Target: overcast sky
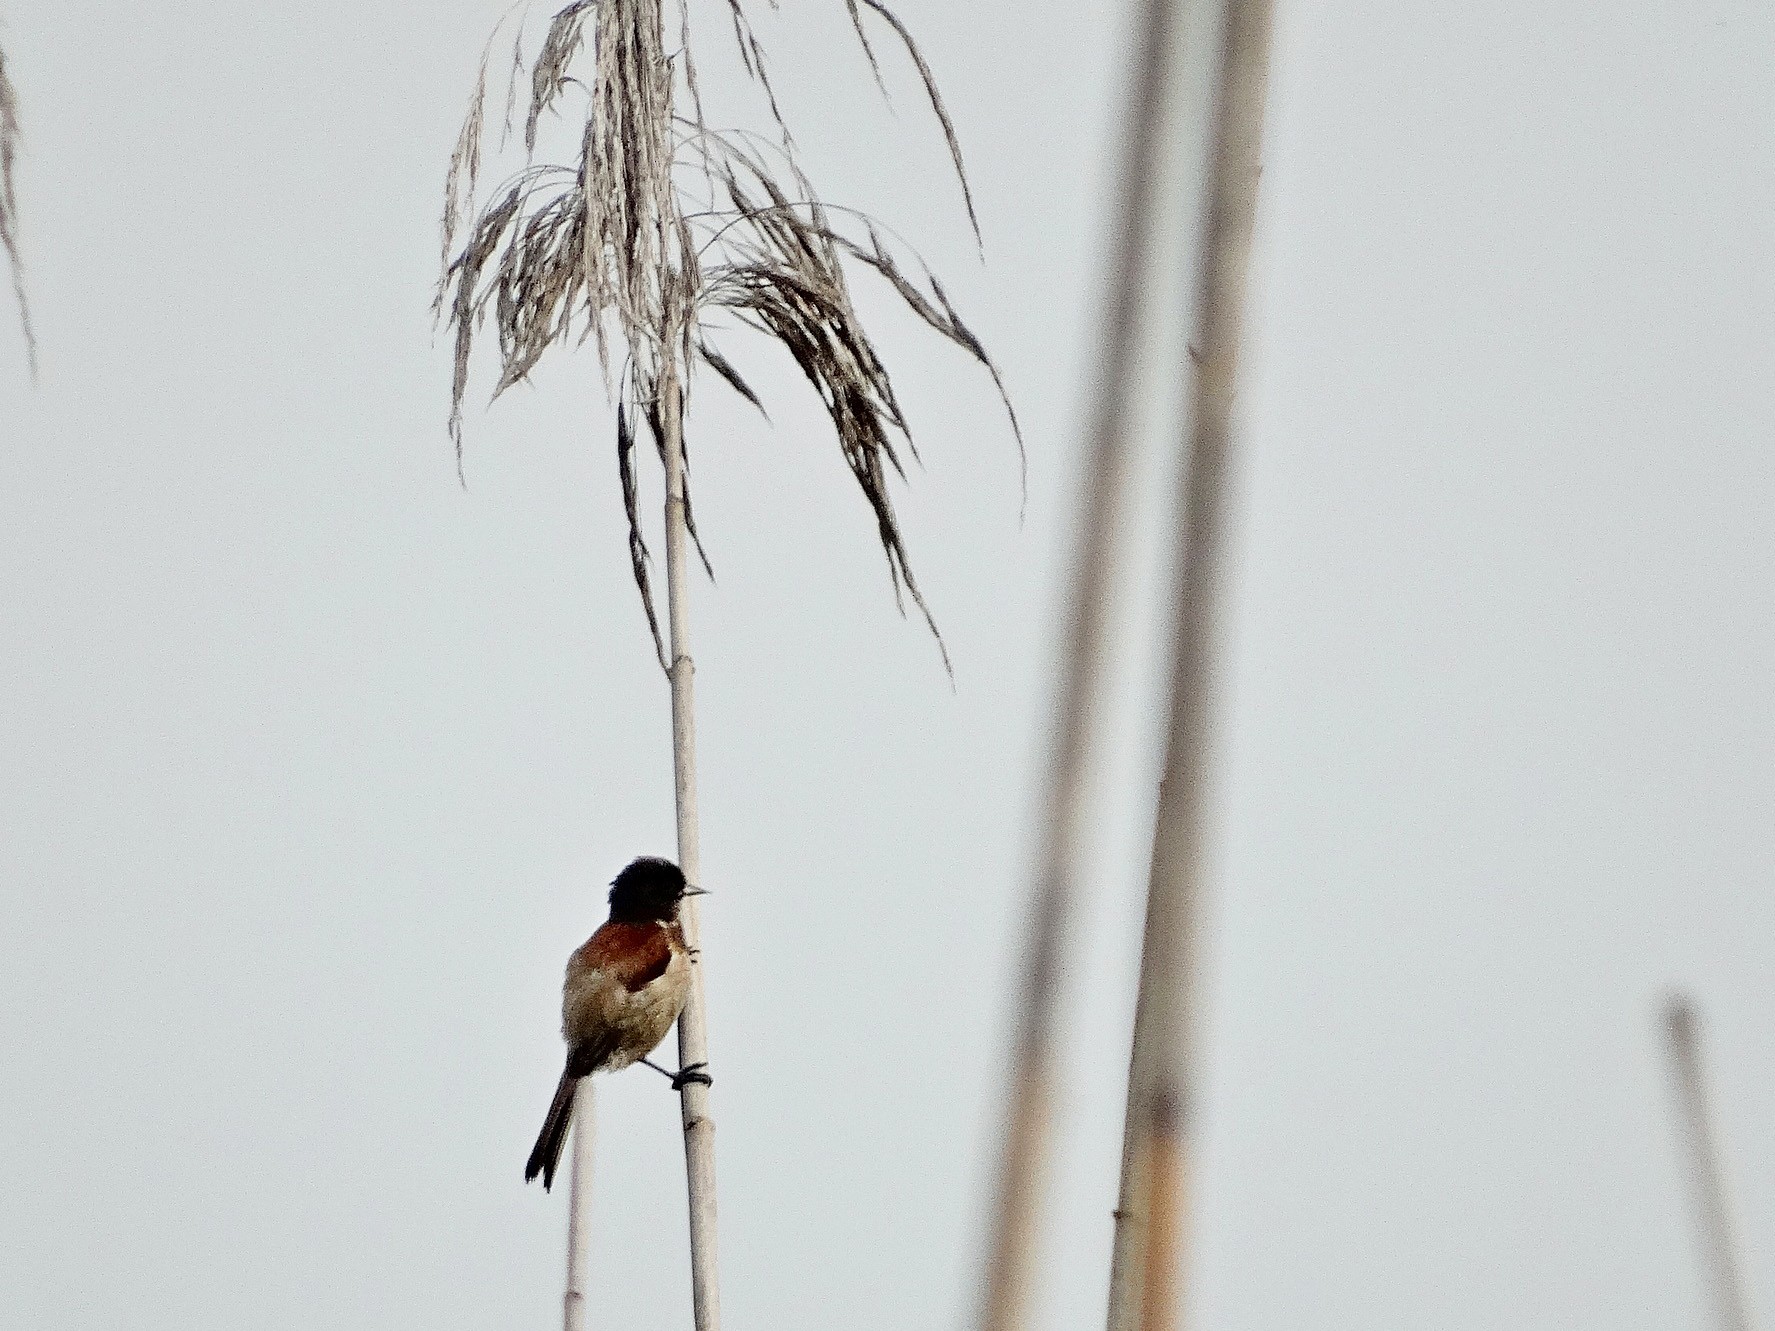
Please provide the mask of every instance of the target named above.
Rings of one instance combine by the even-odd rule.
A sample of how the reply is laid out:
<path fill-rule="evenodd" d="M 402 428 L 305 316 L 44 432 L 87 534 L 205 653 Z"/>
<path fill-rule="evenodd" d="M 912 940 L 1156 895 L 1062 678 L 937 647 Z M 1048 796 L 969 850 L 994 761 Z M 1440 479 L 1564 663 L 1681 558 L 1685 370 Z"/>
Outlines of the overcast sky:
<path fill-rule="evenodd" d="M 442 175 L 497 3 L 9 4 L 1 34 L 28 135 L 18 183 L 43 372 L 32 389 L 9 306 L 0 301 L 0 1141 L 0 1328 L 547 1327 L 558 1315 L 566 1202 L 520 1182 L 558 1068 L 559 968 L 602 915 L 604 883 L 634 853 L 672 851 L 667 699 L 629 578 L 607 410 L 590 355 L 563 355 L 487 412 L 488 365 L 472 388 L 464 489 L 444 431 L 450 365 L 429 324 Z M 1222 1331 L 1708 1326 L 1655 1025 L 1665 986 L 1691 986 L 1703 1009 L 1754 1302 L 1775 1316 L 1775 627 L 1775 269 L 1775 10 L 1753 1 L 1281 6 L 1253 282 L 1215 872 L 1194 1323 Z M 1016 452 L 985 380 L 872 296 L 925 459 L 899 494 L 914 562 L 957 664 L 953 691 L 921 626 L 898 618 L 863 505 L 793 368 L 758 346 L 739 352 L 771 406 L 768 426 L 707 384 L 691 420 L 700 519 L 720 583 L 696 593 L 707 942 L 728 1327 L 962 1328 L 972 1307 L 1066 539 L 1129 19 L 1121 6 L 900 1 L 950 99 L 986 233 L 980 263 L 912 70 L 888 58 L 895 109 L 883 111 L 836 0 L 756 15 L 821 191 L 873 210 L 920 246 L 1001 364 L 1029 434 L 1029 515 L 1020 526 Z M 1078 934 L 1043 1328 L 1092 1326 L 1101 1314 L 1154 753 L 1151 550 L 1170 482 L 1158 456 L 1147 470 L 1090 900 Z M 673 1097 L 644 1069 L 602 1082 L 593 1326 L 687 1326 L 681 1148 Z M 704 75 L 718 96 L 737 76 L 712 23 Z"/>

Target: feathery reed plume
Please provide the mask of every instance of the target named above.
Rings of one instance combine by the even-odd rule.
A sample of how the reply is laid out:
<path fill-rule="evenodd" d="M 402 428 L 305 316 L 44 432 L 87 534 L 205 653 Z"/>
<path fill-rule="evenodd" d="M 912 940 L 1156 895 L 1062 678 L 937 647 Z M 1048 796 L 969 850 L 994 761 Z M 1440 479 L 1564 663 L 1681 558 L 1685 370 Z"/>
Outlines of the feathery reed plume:
<path fill-rule="evenodd" d="M 1169 718 L 1163 773 L 1155 816 L 1107 1314 L 1108 1331 L 1173 1331 L 1182 1301 L 1173 1287 L 1186 1236 L 1188 1164 L 1197 1065 L 1195 1004 L 1211 735 L 1209 712 L 1220 636 L 1220 579 L 1226 541 L 1228 473 L 1249 251 L 1256 212 L 1273 0 L 1228 0 L 1213 85 L 1205 218 L 1197 253 L 1193 388 L 1188 449 L 1180 474 L 1182 518 L 1175 557 Z"/>
<path fill-rule="evenodd" d="M 999 1169 L 983 1286 L 980 1324 L 984 1331 L 1018 1331 L 1027 1324 L 1048 1158 L 1062 956 L 1077 890 L 1088 801 L 1087 772 L 1096 740 L 1110 633 L 1108 614 L 1120 568 L 1123 519 L 1132 452 L 1129 409 L 1136 396 L 1142 316 L 1151 284 L 1162 124 L 1173 77 L 1176 0 L 1148 0 L 1139 30 L 1137 59 L 1125 117 L 1114 220 L 1114 249 L 1107 266 L 1109 287 L 1098 344 L 1099 365 L 1088 413 L 1087 454 L 1079 476 L 1080 498 L 1052 734 L 1041 799 L 1028 938 L 1025 942 Z"/>
<path fill-rule="evenodd" d="M 689 48 L 664 56 L 660 0 L 577 0 L 556 15 L 534 64 L 523 137 L 533 150 L 538 125 L 571 87 L 586 87 L 590 101 L 577 167 L 529 163 L 485 207 L 473 212 L 483 158 L 491 42 L 448 174 L 444 223 L 445 266 L 436 308 L 455 336 L 451 431 L 461 466 L 463 410 L 474 338 L 490 317 L 502 360 L 494 397 L 528 376 L 548 348 L 575 335 L 594 339 L 608 385 L 617 343 L 627 351 L 612 390 L 620 406 L 616 453 L 629 521 L 633 574 L 662 666 L 669 665 L 652 594 L 632 431 L 640 422 L 663 461 L 665 445 L 658 432 L 661 366 L 668 356 L 683 366 L 683 390 L 698 364 L 763 409 L 724 343 L 733 331 L 761 331 L 787 349 L 822 401 L 845 459 L 872 513 L 896 595 L 908 594 L 935 636 L 936 623 L 915 580 L 888 488 L 888 475 L 905 476 L 899 447 L 916 457 L 913 434 L 888 369 L 851 301 L 846 268 L 874 274 L 924 323 L 988 371 L 1003 401 L 1021 454 L 1022 437 L 997 368 L 917 255 L 895 250 L 866 216 L 824 205 L 802 172 L 785 128 L 771 162 L 750 136 L 704 125 Z M 852 14 L 873 65 L 876 58 L 862 27 L 865 11 L 886 23 L 913 60 L 949 146 L 971 223 L 978 229 L 952 122 L 921 52 L 902 23 L 878 0 L 854 0 Z M 729 0 L 738 51 L 747 74 L 763 88 L 781 125 L 761 46 L 739 1 Z M 675 87 L 693 104 L 693 116 L 674 113 Z M 592 27 L 590 70 L 577 66 Z"/>
<path fill-rule="evenodd" d="M 727 0 L 740 65 L 764 95 L 780 141 L 767 151 L 739 132 L 712 131 L 706 124 L 689 34 L 688 0 L 677 0 L 679 49 L 667 55 L 665 0 L 575 0 L 556 13 L 530 69 L 524 167 L 484 205 L 478 203 L 494 28 L 448 174 L 437 312 L 456 340 L 450 430 L 462 468 L 463 406 L 475 336 L 491 318 L 502 361 L 494 396 L 529 375 L 547 349 L 567 340 L 592 338 L 615 409 L 615 450 L 633 575 L 658 658 L 670 683 L 679 864 L 692 884 L 700 880 L 693 667 L 689 644 L 689 547 L 710 567 L 695 527 L 683 422 L 694 373 L 700 366 L 762 411 L 763 405 L 726 346 L 727 333 L 752 330 L 783 345 L 818 395 L 873 518 L 897 601 L 910 595 L 950 664 L 930 610 L 915 580 L 888 490 L 889 473 L 904 476 L 899 448 L 915 454 L 914 438 L 888 370 L 851 301 L 846 270 L 874 273 L 923 323 L 987 369 L 999 389 L 1022 455 L 1022 439 L 997 369 L 922 263 L 896 253 L 867 218 L 822 204 L 800 170 L 760 43 L 741 0 Z M 719 1328 L 713 1128 L 707 1077 L 681 1085 L 690 1213 L 693 1302 L 697 1331 Z M 645 431 L 662 465 L 665 487 L 667 633 L 661 633 L 642 525 L 636 430 Z M 905 46 L 945 135 L 977 238 L 978 227 L 952 123 L 911 34 L 880 0 L 846 0 L 871 68 L 881 75 L 864 23 L 873 15 Z M 572 167 L 534 163 L 539 125 L 571 92 L 586 101 L 578 158 Z M 708 1067 L 707 1026 L 700 964 L 678 1025 L 681 1067 Z M 685 940 L 699 956 L 697 902 L 683 908 Z M 506 121 L 510 126 L 523 59 L 515 53 Z"/>
<path fill-rule="evenodd" d="M 1708 1271 L 1710 1294 L 1721 1331 L 1748 1331 L 1752 1328 L 1714 1123 L 1710 1110 L 1697 1012 L 1687 994 L 1671 994 L 1664 1013 L 1668 1053 L 1680 1111 L 1680 1129 L 1686 1149 L 1689 1180 L 1696 1210 L 1697 1230 Z"/>
<path fill-rule="evenodd" d="M 23 276 L 23 264 L 19 238 L 19 222 L 14 180 L 14 165 L 21 137 L 16 90 L 8 77 L 4 50 L 0 48 L 0 246 L 6 253 L 30 370 L 34 378 L 37 372 L 37 347 Z"/>

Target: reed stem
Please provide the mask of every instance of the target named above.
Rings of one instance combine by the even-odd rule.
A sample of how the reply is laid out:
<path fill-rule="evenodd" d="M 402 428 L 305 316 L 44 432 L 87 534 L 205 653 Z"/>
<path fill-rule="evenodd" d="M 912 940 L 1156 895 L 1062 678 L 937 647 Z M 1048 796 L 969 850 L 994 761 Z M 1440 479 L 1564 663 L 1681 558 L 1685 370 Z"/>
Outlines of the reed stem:
<path fill-rule="evenodd" d="M 1204 885 L 1211 700 L 1221 635 L 1221 570 L 1226 544 L 1229 459 L 1249 253 L 1257 202 L 1271 26 L 1271 0 L 1228 0 L 1214 82 L 1206 211 L 1197 255 L 1193 385 L 1188 450 L 1179 474 L 1181 523 L 1175 556 L 1170 697 L 1165 760 L 1155 819 L 1108 1300 L 1107 1331 L 1171 1331 L 1183 1302 L 1172 1289 L 1187 1234 L 1183 1181 L 1191 1175 L 1189 1152 L 1198 1058 L 1195 1046 L 1197 965 Z"/>
<path fill-rule="evenodd" d="M 1081 496 L 1051 741 L 1033 870 L 1033 904 L 1024 956 L 998 1185 L 988 1251 L 980 1326 L 986 1331 L 1019 1331 L 1027 1322 L 1048 1161 L 1061 958 L 1076 895 L 1089 795 L 1086 776 L 1097 733 L 1108 646 L 1108 623 L 1119 568 L 1130 463 L 1130 410 L 1137 386 L 1139 326 L 1148 289 L 1163 110 L 1172 73 L 1174 0 L 1150 0 L 1146 7 L 1126 128 L 1098 374 L 1088 415 L 1089 439 L 1079 481 Z"/>
<path fill-rule="evenodd" d="M 593 1081 L 591 1077 L 583 1077 L 577 1083 L 572 1114 L 567 1273 L 564 1301 L 564 1331 L 585 1331 L 591 1226 L 595 1130 Z"/>
<path fill-rule="evenodd" d="M 664 434 L 666 485 L 666 542 L 674 769 L 679 864 L 691 885 L 701 886 L 695 743 L 694 666 L 689 647 L 689 565 L 681 390 L 675 358 L 676 342 L 667 340 L 660 376 L 660 412 Z M 714 1149 L 715 1124 L 709 1109 L 710 1087 L 689 1081 L 681 1089 L 681 1110 L 686 1156 L 695 1331 L 718 1331 L 720 1320 L 717 1250 L 717 1206 Z M 687 898 L 680 912 L 684 931 L 693 959 L 690 994 L 678 1023 L 680 1067 L 709 1066 L 708 1034 L 700 944 L 699 899 Z"/>

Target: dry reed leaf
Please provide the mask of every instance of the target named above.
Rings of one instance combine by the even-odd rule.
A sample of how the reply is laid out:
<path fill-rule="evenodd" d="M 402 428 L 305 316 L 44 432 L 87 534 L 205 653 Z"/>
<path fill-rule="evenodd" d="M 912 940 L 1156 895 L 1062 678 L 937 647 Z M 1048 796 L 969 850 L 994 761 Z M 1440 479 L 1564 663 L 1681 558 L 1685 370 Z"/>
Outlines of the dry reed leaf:
<path fill-rule="evenodd" d="M 846 0 L 847 12 L 860 45 L 867 60 L 877 86 L 885 99 L 889 96 L 876 54 L 868 37 L 863 21 L 858 0 Z"/>
<path fill-rule="evenodd" d="M 963 195 L 964 205 L 977 242 L 983 243 L 981 230 L 963 160 L 958 136 L 938 89 L 934 74 L 909 30 L 891 9 L 879 0 L 860 0 L 863 4 L 882 18 L 901 40 L 922 81 L 930 104 L 940 124 Z M 865 39 L 865 51 L 869 47 Z"/>

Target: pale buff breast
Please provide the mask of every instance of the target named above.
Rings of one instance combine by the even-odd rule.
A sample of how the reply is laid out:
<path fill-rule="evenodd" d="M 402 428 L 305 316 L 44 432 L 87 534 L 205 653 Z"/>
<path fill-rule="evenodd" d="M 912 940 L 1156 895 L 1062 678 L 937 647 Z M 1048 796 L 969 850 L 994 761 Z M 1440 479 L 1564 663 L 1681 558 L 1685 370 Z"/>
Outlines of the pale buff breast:
<path fill-rule="evenodd" d="M 650 1052 L 662 1041 L 683 1008 L 689 989 L 689 961 L 675 949 L 663 973 L 634 992 L 607 974 L 597 973 L 576 977 L 570 973 L 563 994 L 563 1035 L 570 1047 L 601 1031 L 610 1037 L 616 1048 L 599 1066 L 599 1070 L 621 1070 Z"/>

